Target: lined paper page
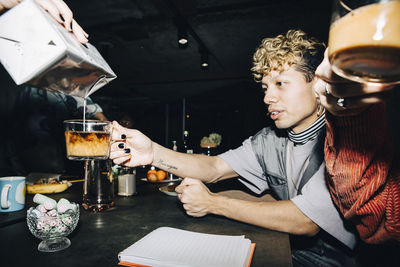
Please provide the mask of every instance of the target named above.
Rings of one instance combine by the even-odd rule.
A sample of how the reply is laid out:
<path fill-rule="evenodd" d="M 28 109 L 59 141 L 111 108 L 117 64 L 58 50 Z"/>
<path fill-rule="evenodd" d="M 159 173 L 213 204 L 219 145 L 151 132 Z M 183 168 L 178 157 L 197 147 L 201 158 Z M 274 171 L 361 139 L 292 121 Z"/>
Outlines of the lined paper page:
<path fill-rule="evenodd" d="M 119 257 L 121 261 L 126 261 L 141 264 L 146 264 L 154 266 L 192 266 L 205 267 L 214 266 L 223 267 L 244 266 L 250 248 L 251 242 L 243 236 L 238 236 L 216 235 L 199 233 L 188 231 L 167 227 L 161 227 L 150 233 L 120 253 Z"/>

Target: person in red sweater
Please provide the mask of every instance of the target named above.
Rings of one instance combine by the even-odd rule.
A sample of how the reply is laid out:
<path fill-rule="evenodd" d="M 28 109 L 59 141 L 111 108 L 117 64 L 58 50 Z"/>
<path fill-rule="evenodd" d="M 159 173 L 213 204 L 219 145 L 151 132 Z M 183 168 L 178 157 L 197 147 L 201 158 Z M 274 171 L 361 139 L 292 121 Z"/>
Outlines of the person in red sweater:
<path fill-rule="evenodd" d="M 399 150 L 389 126 L 387 97 L 395 86 L 369 85 L 352 82 L 339 77 L 333 73 L 326 52 L 325 57 L 315 74 L 320 78 L 314 89 L 319 96 L 321 103 L 326 108 L 327 133 L 324 147 L 328 184 L 333 200 L 345 219 L 350 220 L 354 223 L 362 240 L 370 244 L 381 244 L 391 240 L 400 241 L 400 179 Z"/>

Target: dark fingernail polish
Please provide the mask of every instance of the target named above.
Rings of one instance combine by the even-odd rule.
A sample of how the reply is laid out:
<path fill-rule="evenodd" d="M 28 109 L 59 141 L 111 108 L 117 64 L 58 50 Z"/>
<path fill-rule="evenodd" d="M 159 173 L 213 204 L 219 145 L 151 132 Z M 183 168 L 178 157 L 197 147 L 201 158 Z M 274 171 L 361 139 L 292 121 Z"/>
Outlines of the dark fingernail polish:
<path fill-rule="evenodd" d="M 121 150 L 122 149 L 124 148 L 124 143 L 119 143 L 118 146 Z"/>
<path fill-rule="evenodd" d="M 62 21 L 65 22 L 65 20 L 61 14 L 59 16 Z"/>
<path fill-rule="evenodd" d="M 128 154 L 130 153 L 130 149 L 128 148 L 127 148 L 123 151 Z"/>
<path fill-rule="evenodd" d="M 121 135 L 121 139 L 124 139 L 122 140 L 126 139 L 126 135 L 124 134 L 123 134 Z"/>

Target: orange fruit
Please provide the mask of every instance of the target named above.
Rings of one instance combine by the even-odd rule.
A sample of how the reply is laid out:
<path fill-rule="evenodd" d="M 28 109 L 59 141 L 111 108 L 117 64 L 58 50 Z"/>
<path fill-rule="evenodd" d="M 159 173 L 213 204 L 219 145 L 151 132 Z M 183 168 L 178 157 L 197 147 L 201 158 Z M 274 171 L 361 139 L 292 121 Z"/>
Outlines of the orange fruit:
<path fill-rule="evenodd" d="M 166 177 L 167 176 L 167 172 L 166 172 L 162 170 L 158 170 L 157 173 L 157 180 L 160 181 L 164 180 Z"/>
<path fill-rule="evenodd" d="M 148 181 L 152 182 L 156 182 L 158 178 L 157 173 L 157 171 L 153 169 L 149 170 L 147 173 L 147 177 Z"/>

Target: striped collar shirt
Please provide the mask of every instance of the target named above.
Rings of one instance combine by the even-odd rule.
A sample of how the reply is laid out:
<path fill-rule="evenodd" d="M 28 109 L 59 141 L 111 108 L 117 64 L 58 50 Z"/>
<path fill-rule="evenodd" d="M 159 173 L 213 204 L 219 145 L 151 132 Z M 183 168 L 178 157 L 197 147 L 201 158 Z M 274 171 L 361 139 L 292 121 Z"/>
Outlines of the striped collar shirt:
<path fill-rule="evenodd" d="M 323 113 L 310 127 L 303 131 L 299 133 L 295 133 L 291 130 L 288 130 L 288 136 L 289 140 L 293 142 L 296 145 L 303 145 L 309 141 L 315 139 L 317 136 L 320 129 L 325 126 L 326 122 L 325 121 L 325 112 L 323 112 Z"/>

